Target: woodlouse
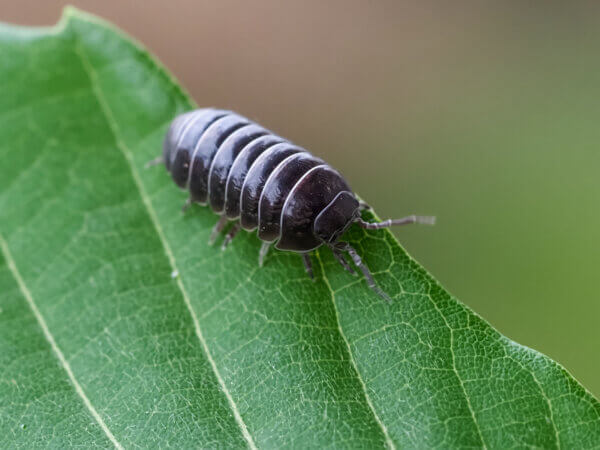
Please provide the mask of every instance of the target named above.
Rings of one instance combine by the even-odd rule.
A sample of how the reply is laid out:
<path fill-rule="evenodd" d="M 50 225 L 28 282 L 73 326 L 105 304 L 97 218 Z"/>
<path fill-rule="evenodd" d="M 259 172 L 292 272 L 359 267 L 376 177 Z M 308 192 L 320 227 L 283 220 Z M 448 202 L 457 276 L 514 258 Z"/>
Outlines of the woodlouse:
<path fill-rule="evenodd" d="M 163 163 L 177 185 L 191 194 L 183 209 L 193 203 L 208 204 L 220 217 L 211 234 L 210 243 L 214 241 L 229 221 L 237 221 L 226 235 L 222 248 L 226 247 L 240 229 L 251 231 L 258 228 L 258 236 L 263 242 L 259 255 L 260 266 L 271 244 L 280 250 L 297 252 L 301 254 L 307 273 L 313 277 L 309 253 L 323 245 L 328 246 L 342 266 L 352 274 L 357 275 L 343 255 L 347 252 L 355 266 L 361 270 L 370 288 L 389 302 L 390 297 L 377 286 L 371 274 L 354 248 L 339 239 L 351 224 L 355 223 L 366 229 L 377 229 L 413 223 L 434 224 L 434 217 L 414 215 L 372 224 L 361 219 L 360 210 L 369 209 L 367 205 L 358 200 L 342 176 L 322 160 L 246 118 L 230 111 L 210 108 L 204 108 L 181 114 L 172 121 L 164 141 L 162 156 L 149 163 Z"/>

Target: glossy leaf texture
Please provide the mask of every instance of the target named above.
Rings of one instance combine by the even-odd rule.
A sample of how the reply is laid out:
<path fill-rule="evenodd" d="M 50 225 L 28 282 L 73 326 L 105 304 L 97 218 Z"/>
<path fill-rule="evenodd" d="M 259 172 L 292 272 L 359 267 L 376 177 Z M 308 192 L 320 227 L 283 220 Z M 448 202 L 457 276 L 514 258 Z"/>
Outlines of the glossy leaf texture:
<path fill-rule="evenodd" d="M 0 38 L 0 447 L 227 447 L 231 448 L 332 447 L 488 447 L 586 448 L 600 445 L 600 404 L 560 366 L 543 355 L 508 340 L 444 290 L 425 270 L 409 257 L 390 233 L 352 229 L 348 236 L 376 275 L 377 282 L 395 299 L 390 306 L 371 292 L 364 281 L 344 272 L 325 249 L 313 256 L 317 281 L 309 280 L 296 253 L 270 252 L 262 269 L 256 264 L 260 243 L 254 234 L 242 233 L 225 252 L 206 244 L 216 216 L 198 205 L 182 215 L 185 193 L 176 188 L 162 167 L 144 169 L 144 163 L 160 154 L 162 140 L 170 120 L 194 104 L 150 54 L 109 25 L 70 8 L 56 28 L 39 29 L 2 26 Z"/>

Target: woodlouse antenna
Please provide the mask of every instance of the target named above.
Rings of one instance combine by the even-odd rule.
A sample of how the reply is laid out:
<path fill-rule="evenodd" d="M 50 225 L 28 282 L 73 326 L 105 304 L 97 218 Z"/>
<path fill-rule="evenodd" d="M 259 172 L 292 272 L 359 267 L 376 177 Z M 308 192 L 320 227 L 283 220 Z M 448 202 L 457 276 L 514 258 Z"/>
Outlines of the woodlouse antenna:
<path fill-rule="evenodd" d="M 435 216 L 423 216 L 411 215 L 406 217 L 398 219 L 390 219 L 380 222 L 372 223 L 364 221 L 360 216 L 356 221 L 358 225 L 365 229 L 377 229 L 388 228 L 392 226 L 412 224 L 417 223 L 417 224 L 434 225 L 436 220 Z"/>

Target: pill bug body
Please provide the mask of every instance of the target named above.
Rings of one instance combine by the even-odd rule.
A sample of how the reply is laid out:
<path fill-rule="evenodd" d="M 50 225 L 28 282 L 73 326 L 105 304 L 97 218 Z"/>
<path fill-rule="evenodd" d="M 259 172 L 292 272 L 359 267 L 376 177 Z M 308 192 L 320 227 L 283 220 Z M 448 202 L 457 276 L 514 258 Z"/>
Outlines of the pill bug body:
<path fill-rule="evenodd" d="M 165 137 L 162 156 L 155 161 L 164 164 L 176 184 L 190 193 L 188 203 L 208 204 L 214 212 L 221 216 L 211 235 L 211 242 L 231 219 L 236 222 L 225 238 L 223 249 L 241 228 L 250 231 L 257 230 L 258 236 L 263 242 L 259 259 L 261 264 L 270 244 L 274 244 L 277 249 L 301 253 L 307 271 L 313 276 L 308 253 L 323 245 L 328 246 L 346 270 L 355 273 L 343 256 L 347 252 L 356 266 L 363 272 L 370 287 L 385 299 L 390 299 L 375 283 L 370 273 L 354 249 L 347 243 L 338 240 L 351 223 L 356 223 L 364 228 L 373 229 L 408 223 L 433 223 L 433 218 L 416 216 L 370 224 L 361 219 L 360 211 L 368 207 L 358 200 L 341 174 L 319 158 L 298 146 L 243 117 L 230 111 L 210 108 L 204 108 L 181 114 L 173 120 Z"/>

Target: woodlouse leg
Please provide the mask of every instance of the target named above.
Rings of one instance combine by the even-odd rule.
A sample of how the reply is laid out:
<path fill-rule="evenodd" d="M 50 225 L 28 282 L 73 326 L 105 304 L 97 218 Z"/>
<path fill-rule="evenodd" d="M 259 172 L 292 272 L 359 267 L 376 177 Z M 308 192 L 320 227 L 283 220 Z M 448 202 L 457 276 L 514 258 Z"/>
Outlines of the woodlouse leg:
<path fill-rule="evenodd" d="M 228 221 L 227 217 L 224 215 L 222 215 L 219 220 L 212 229 L 211 234 L 208 241 L 209 245 L 212 245 L 215 241 L 218 236 L 222 231 Z"/>
<path fill-rule="evenodd" d="M 240 222 L 236 222 L 229 231 L 225 237 L 224 241 L 221 247 L 221 250 L 225 250 L 228 245 L 241 229 L 241 224 Z"/>
<path fill-rule="evenodd" d="M 434 225 L 436 218 L 433 216 L 421 216 L 411 215 L 406 217 L 398 219 L 389 219 L 381 222 L 373 223 L 367 222 L 358 217 L 357 221 L 358 225 L 366 229 L 377 229 L 386 228 L 397 225 L 413 224 L 414 223 L 430 225 Z"/>
<path fill-rule="evenodd" d="M 357 268 L 359 268 L 365 277 L 366 280 L 369 287 L 389 303 L 391 303 L 391 299 L 382 289 L 378 287 L 370 271 L 364 264 L 361 258 L 353 247 L 352 247 L 347 243 L 339 243 L 340 245 L 335 247 L 348 252 L 353 261 Z"/>
<path fill-rule="evenodd" d="M 192 204 L 192 200 L 190 196 L 185 202 L 182 207 L 182 213 L 185 213 L 189 208 Z"/>
<path fill-rule="evenodd" d="M 305 269 L 308 274 L 313 281 L 314 281 L 314 276 L 312 266 L 312 264 L 309 253 L 304 253 L 301 255 L 302 257 Z"/>
<path fill-rule="evenodd" d="M 259 267 L 262 267 L 264 262 L 264 258 L 265 258 L 272 244 L 271 242 L 263 242 L 259 253 Z"/>
<path fill-rule="evenodd" d="M 362 211 L 366 210 L 370 210 L 372 209 L 371 206 L 366 203 L 362 201 L 360 201 L 359 204 L 359 210 Z"/>
<path fill-rule="evenodd" d="M 334 248 L 332 248 L 332 253 L 333 251 L 334 256 L 337 260 L 343 267 L 346 270 L 355 276 L 357 275 L 356 271 L 350 266 L 344 257 L 342 253 Z"/>
<path fill-rule="evenodd" d="M 164 162 L 164 160 L 162 156 L 160 156 L 147 162 L 144 167 L 146 169 L 156 165 L 163 164 Z"/>

